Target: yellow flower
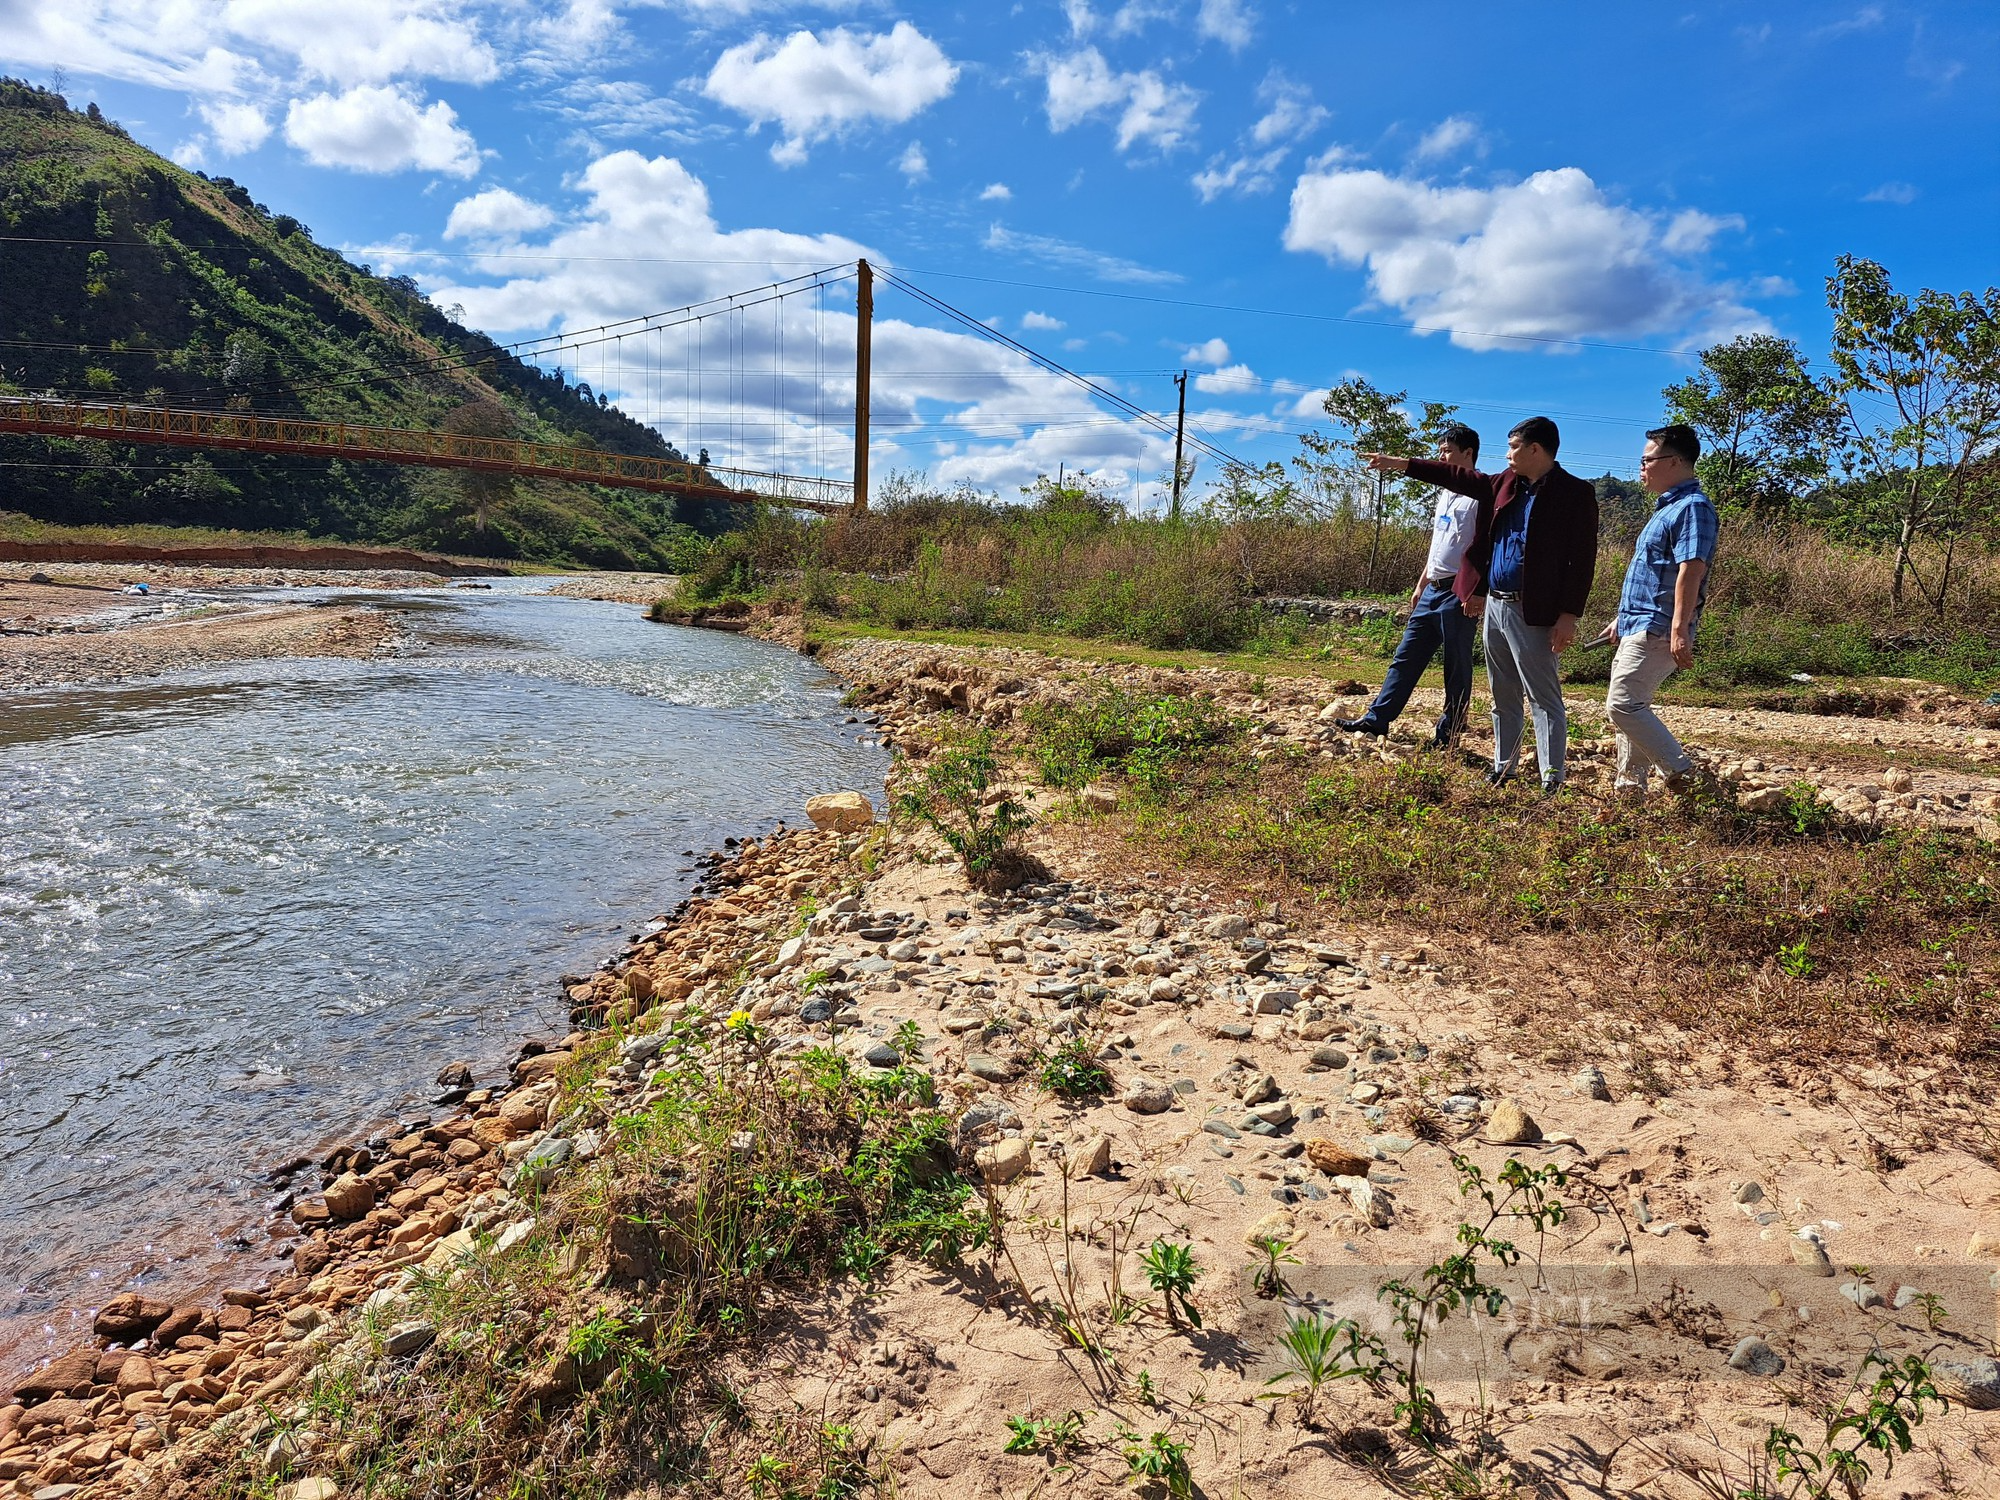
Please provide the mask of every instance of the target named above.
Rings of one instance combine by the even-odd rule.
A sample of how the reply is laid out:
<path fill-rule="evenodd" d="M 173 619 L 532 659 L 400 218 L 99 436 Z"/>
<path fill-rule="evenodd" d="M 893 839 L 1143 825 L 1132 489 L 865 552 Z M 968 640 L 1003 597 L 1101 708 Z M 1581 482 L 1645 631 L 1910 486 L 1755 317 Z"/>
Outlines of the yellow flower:
<path fill-rule="evenodd" d="M 752 1025 L 752 1017 L 748 1010 L 739 1009 L 732 1012 L 725 1023 L 728 1028 L 734 1030 L 739 1030 Z"/>

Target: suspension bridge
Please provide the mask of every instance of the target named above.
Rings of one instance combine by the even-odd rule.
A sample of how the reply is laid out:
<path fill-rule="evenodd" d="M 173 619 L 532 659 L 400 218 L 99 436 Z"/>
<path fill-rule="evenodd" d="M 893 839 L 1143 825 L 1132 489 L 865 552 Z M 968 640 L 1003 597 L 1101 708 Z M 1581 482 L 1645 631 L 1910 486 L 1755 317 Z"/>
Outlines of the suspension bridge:
<path fill-rule="evenodd" d="M 598 362 L 598 391 L 619 390 L 621 410 L 634 395 L 655 434 L 672 416 L 681 418 L 684 443 L 693 448 L 692 433 L 719 432 L 737 454 L 761 450 L 767 466 L 711 461 L 705 445 L 697 458 L 629 454 L 589 446 L 262 412 L 251 409 L 257 390 L 216 389 L 214 406 L 79 393 L 0 395 L 0 432 L 430 467 L 573 482 L 743 504 L 767 503 L 826 514 L 867 510 L 875 284 L 879 278 L 957 328 L 1000 345 L 1045 374 L 1073 383 L 1116 417 L 1174 437 L 1176 477 L 1186 445 L 1232 466 L 1237 461 L 1204 439 L 1185 434 L 1185 401 L 1173 420 L 1145 408 L 865 259 L 664 311 L 503 345 L 489 342 L 339 379 L 282 387 L 287 404 L 315 390 L 364 387 L 388 378 L 472 375 L 509 357 L 533 368 L 556 357 Z M 825 397 L 844 383 L 826 369 L 826 292 L 854 281 L 852 406 L 828 416 Z M 828 474 L 843 454 L 828 453 L 825 434 L 837 426 L 852 429 L 850 476 Z M 811 381 L 812 415 L 794 431 L 790 413 L 805 406 L 797 384 Z M 727 351 L 719 362 L 709 352 L 712 323 Z M 751 322 L 752 309 L 771 308 L 769 327 Z M 710 388 L 724 387 L 719 418 Z"/>

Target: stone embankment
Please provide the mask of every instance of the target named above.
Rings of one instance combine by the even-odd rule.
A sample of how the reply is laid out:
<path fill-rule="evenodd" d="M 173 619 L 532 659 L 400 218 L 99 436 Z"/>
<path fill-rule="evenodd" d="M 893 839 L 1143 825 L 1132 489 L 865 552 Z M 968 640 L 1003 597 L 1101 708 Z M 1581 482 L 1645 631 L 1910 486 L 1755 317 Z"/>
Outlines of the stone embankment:
<path fill-rule="evenodd" d="M 1961 1328 L 1989 1337 L 2000 1177 L 1989 1160 L 1918 1136 L 1890 1142 L 1862 1084 L 1819 1100 L 1686 1078 L 1669 1091 L 1658 1052 L 1614 1040 L 1598 1056 L 1545 1060 L 1497 1017 L 1520 1007 L 1513 987 L 1476 972 L 1449 933 L 1418 946 L 1327 920 L 1235 909 L 1167 872 L 1095 885 L 1079 873 L 1000 897 L 979 896 L 922 840 L 865 833 L 866 805 L 851 796 L 812 809 L 823 828 L 757 840 L 711 871 L 704 891 L 615 963 L 565 985 L 575 1030 L 529 1048 L 493 1087 L 454 1067 L 440 1077 L 458 1107 L 331 1153 L 288 1208 L 297 1233 L 288 1274 L 205 1307 L 121 1296 L 98 1312 L 99 1347 L 67 1354 L 21 1383 L 0 1414 L 0 1475 L 19 1497 L 199 1496 L 221 1454 L 246 1455 L 284 1500 L 335 1500 L 342 1451 L 315 1427 L 314 1380 L 342 1370 L 417 1382 L 437 1329 L 410 1312 L 416 1278 L 462 1275 L 532 1232 L 538 1194 L 607 1148 L 609 1117 L 649 1103 L 658 1029 L 688 1016 L 748 1012 L 784 1048 L 832 1044 L 872 1067 L 912 1057 L 938 1081 L 964 1156 L 1013 1228 L 1008 1277 L 970 1300 L 959 1282 L 913 1270 L 867 1291 L 742 1392 L 752 1409 L 849 1424 L 895 1467 L 905 1493 L 1014 1493 L 1035 1484 L 1045 1460 L 1002 1453 L 1006 1414 L 1087 1413 L 1078 1474 L 1109 1487 L 1123 1476 L 1114 1423 L 1187 1441 L 1207 1492 L 1374 1494 L 1375 1479 L 1269 1402 L 1273 1321 L 1312 1289 L 1372 1308 L 1380 1280 L 1434 1262 L 1467 1212 L 1455 1152 L 1493 1174 L 1508 1157 L 1564 1167 L 1580 1211 L 1543 1269 L 1630 1267 L 1635 1290 L 1621 1301 L 1593 1282 L 1594 1324 L 1507 1325 L 1474 1374 L 1439 1376 L 1447 1399 L 1479 1400 L 1514 1460 L 1592 1448 L 1598 1483 L 1628 1486 L 1677 1465 L 1722 1467 L 1788 1411 L 1781 1373 L 1832 1392 L 1868 1345 L 1924 1347 L 1924 1297 L 1941 1297 Z M 1033 657 L 857 642 L 827 654 L 897 741 L 920 753 L 930 716 L 950 710 L 997 724 L 1036 700 L 1083 690 L 1097 670 Z M 1137 691 L 1204 688 L 1256 720 L 1260 754 L 1290 743 L 1333 757 L 1400 752 L 1327 732 L 1324 688 L 1118 668 L 1117 681 Z M 1923 1430 L 1954 1472 L 1977 1472 L 2000 1395 L 2000 1368 L 1970 1338 L 1935 1357 L 1958 1407 Z M 1182 1330 L 1148 1309 L 1132 1256 L 1158 1237 L 1192 1248 L 1203 1329 Z M 1067 1300 L 1086 1318 L 1095 1355 L 1125 1374 L 1112 1391 L 1060 1356 L 1068 1341 L 1030 1309 Z M 1051 1093 L 1046 1067 L 1067 1048 L 1108 1074 L 1102 1095 Z M 1247 1289 L 1256 1245 L 1284 1245 L 1296 1291 L 1261 1300 Z M 1929 1105 L 1974 1133 L 1986 1101 L 1948 1096 Z M 1351 1381 L 1341 1426 L 1387 1420 Z M 626 1033 L 614 1056 L 590 1048 L 606 1023 Z M 1061 870 L 1061 841 L 1045 832 L 1033 847 Z"/>

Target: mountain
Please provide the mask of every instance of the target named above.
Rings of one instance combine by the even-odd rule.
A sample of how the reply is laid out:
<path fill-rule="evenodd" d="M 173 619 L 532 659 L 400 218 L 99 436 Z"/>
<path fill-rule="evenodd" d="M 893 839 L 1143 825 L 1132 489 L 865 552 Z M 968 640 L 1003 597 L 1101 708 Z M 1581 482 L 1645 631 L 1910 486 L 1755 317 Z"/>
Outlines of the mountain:
<path fill-rule="evenodd" d="M 0 390 L 216 407 L 581 444 L 634 455 L 681 457 L 662 437 L 561 375 L 531 367 L 427 302 L 409 277 L 380 277 L 314 241 L 304 224 L 266 209 L 233 180 L 185 170 L 140 145 L 95 106 L 73 111 L 60 95 L 8 78 L 0 82 Z M 606 567 L 668 567 L 675 539 L 731 525 L 731 506 L 582 485 L 282 456 L 20 437 L 0 437 L 0 508 L 63 524 L 155 524 L 298 532 L 314 537 Z"/>

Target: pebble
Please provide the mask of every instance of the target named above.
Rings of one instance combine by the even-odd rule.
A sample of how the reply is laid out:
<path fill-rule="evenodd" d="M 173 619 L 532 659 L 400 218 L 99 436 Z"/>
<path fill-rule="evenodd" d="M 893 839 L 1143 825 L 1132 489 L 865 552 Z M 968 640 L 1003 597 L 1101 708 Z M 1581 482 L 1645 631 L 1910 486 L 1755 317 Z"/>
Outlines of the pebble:
<path fill-rule="evenodd" d="M 1019 1136 L 1001 1139 L 976 1151 L 974 1161 L 983 1178 L 987 1183 L 996 1185 L 1011 1182 L 1023 1174 L 1030 1164 L 1030 1149 L 1027 1141 Z"/>
<path fill-rule="evenodd" d="M 965 1060 L 965 1069 L 975 1077 L 994 1083 L 1005 1083 L 1012 1078 L 1012 1070 L 997 1057 L 986 1053 L 969 1053 Z"/>
<path fill-rule="evenodd" d="M 1608 1102 L 1612 1098 L 1605 1076 L 1596 1065 L 1586 1065 L 1577 1072 L 1572 1081 L 1573 1090 L 1581 1097 L 1597 1101 Z"/>
<path fill-rule="evenodd" d="M 1126 1109 L 1136 1114 L 1157 1114 L 1170 1110 L 1175 1096 L 1172 1088 L 1155 1080 L 1141 1076 L 1135 1078 L 1128 1084 L 1121 1097 L 1121 1102 Z"/>
<path fill-rule="evenodd" d="M 1487 1122 L 1485 1133 L 1487 1140 L 1495 1144 L 1525 1144 L 1540 1140 L 1542 1132 L 1539 1126 L 1518 1102 L 1510 1098 L 1503 1098 L 1495 1107 Z"/>
<path fill-rule="evenodd" d="M 1790 1249 L 1795 1265 L 1813 1276 L 1830 1277 L 1834 1275 L 1834 1269 L 1823 1245 L 1814 1239 L 1798 1235 L 1789 1236 Z"/>
<path fill-rule="evenodd" d="M 1782 1373 L 1786 1367 L 1786 1360 L 1761 1337 L 1752 1334 L 1740 1340 L 1728 1358 L 1728 1366 L 1757 1376 L 1772 1377 Z"/>
<path fill-rule="evenodd" d="M 1110 1139 L 1105 1135 L 1098 1134 L 1090 1137 L 1080 1146 L 1068 1154 L 1066 1166 L 1067 1175 L 1074 1179 L 1105 1174 L 1109 1170 L 1111 1159 Z"/>
<path fill-rule="evenodd" d="M 1220 1137 L 1226 1140 L 1237 1140 L 1241 1138 L 1241 1132 L 1221 1119 L 1210 1119 L 1203 1122 L 1201 1129 L 1206 1133 Z"/>

